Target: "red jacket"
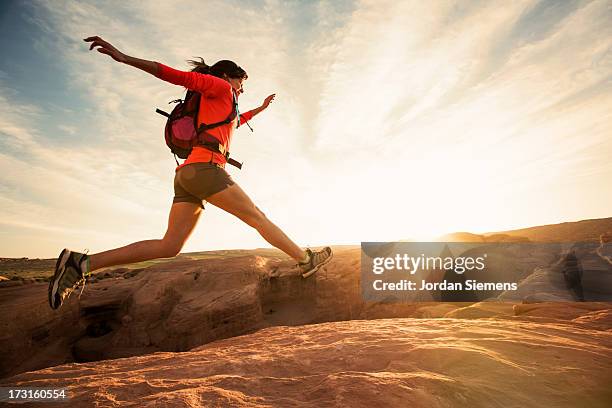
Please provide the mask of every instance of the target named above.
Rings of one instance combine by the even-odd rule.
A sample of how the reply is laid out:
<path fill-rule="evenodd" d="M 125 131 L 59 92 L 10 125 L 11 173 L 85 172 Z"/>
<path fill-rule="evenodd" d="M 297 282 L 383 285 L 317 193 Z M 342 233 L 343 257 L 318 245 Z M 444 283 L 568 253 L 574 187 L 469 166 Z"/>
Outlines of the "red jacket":
<path fill-rule="evenodd" d="M 158 62 L 159 70 L 158 77 L 165 81 L 188 88 L 201 94 L 201 101 L 198 116 L 198 126 L 202 123 L 209 124 L 225 120 L 230 114 L 233 108 L 233 97 L 232 88 L 229 82 L 215 76 L 193 72 L 179 71 Z M 226 160 L 224 156 L 201 147 L 196 146 L 183 164 L 179 165 L 176 170 L 189 163 L 202 162 L 210 162 L 212 157 L 213 163 L 225 164 Z M 221 142 L 228 151 L 233 133 L 236 126 L 236 118 L 231 123 L 214 128 L 207 131 Z M 240 115 L 241 124 L 253 118 L 253 112 L 249 111 Z"/>

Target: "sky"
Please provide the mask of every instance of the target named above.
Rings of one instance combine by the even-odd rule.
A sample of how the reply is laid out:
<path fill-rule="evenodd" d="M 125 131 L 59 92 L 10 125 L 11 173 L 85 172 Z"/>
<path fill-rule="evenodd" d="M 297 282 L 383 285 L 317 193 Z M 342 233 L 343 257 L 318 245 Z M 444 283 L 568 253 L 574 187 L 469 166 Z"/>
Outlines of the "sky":
<path fill-rule="evenodd" d="M 0 9 L 0 257 L 55 257 L 63 247 L 92 253 L 164 235 L 173 194 L 174 159 L 163 141 L 164 118 L 153 111 L 182 95 L 185 90 L 89 50 L 82 38 L 98 34 L 127 54 L 187 70 L 186 60 L 200 55 L 209 63 L 232 58 L 249 73 L 240 102 L 241 112 L 259 106 L 270 92 L 278 96 L 269 108 L 252 120 L 253 132 L 241 126 L 232 139 L 232 155 L 245 162 L 242 171 L 227 166 L 232 177 L 266 215 L 300 245 L 357 244 L 362 241 L 426 240 L 451 231 L 484 232 L 612 216 L 612 1 L 327 1 L 191 1 L 2 1 Z M 268 247 L 255 230 L 209 204 L 183 251 Z"/>

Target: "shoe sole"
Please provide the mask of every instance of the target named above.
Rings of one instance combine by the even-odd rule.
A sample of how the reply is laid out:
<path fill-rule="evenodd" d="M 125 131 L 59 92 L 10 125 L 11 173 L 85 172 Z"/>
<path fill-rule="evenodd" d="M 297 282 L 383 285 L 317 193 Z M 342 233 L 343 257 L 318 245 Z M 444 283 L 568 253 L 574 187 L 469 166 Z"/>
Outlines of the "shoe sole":
<path fill-rule="evenodd" d="M 51 308 L 55 310 L 59 308 L 61 304 L 56 307 L 54 303 L 55 296 L 57 293 L 59 282 L 63 276 L 66 270 L 65 266 L 70 255 L 71 251 L 65 248 L 60 254 L 56 263 L 55 272 L 53 280 L 50 282 L 48 296 L 49 294 L 49 303 Z"/>
<path fill-rule="evenodd" d="M 311 270 L 307 272 L 302 274 L 303 279 L 304 278 L 307 278 L 314 274 L 315 273 L 323 266 L 327 264 L 333 257 L 333 250 L 330 254 L 330 256 L 324 261 Z"/>

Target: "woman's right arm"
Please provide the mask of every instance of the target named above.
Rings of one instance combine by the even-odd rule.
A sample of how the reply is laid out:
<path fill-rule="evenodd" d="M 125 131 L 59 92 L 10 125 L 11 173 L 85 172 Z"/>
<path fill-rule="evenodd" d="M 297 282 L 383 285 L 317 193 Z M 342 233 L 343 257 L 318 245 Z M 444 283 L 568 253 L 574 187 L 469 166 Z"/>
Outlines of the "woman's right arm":
<path fill-rule="evenodd" d="M 156 62 L 136 58 L 127 55 L 121 52 L 109 43 L 98 36 L 94 36 L 83 39 L 86 42 L 91 42 L 90 49 L 91 50 L 97 47 L 98 52 L 111 56 L 115 61 L 129 65 L 149 73 L 155 76 L 159 76 L 159 68 Z"/>
<path fill-rule="evenodd" d="M 87 42 L 91 42 L 90 49 L 91 50 L 97 47 L 98 52 L 111 56 L 115 61 L 129 65 L 142 70 L 163 80 L 193 90 L 213 96 L 221 92 L 225 91 L 232 86 L 226 81 L 209 75 L 205 75 L 193 72 L 180 71 L 166 66 L 157 62 L 141 59 L 129 56 L 121 52 L 109 43 L 98 36 L 93 36 L 83 40 Z"/>

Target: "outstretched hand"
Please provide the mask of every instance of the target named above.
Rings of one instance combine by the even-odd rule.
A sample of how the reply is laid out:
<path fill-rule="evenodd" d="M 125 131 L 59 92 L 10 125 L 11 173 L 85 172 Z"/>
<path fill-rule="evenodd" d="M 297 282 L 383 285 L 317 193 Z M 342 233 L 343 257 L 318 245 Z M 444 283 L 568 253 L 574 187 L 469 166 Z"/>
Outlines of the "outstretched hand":
<path fill-rule="evenodd" d="M 272 94 L 265 98 L 265 99 L 262 105 L 262 108 L 267 108 L 274 99 L 276 95 L 277 94 Z"/>
<path fill-rule="evenodd" d="M 126 55 L 119 51 L 112 45 L 98 36 L 93 36 L 84 39 L 85 42 L 91 42 L 90 48 L 88 49 L 92 50 L 98 46 L 97 51 L 101 53 L 106 54 L 113 58 L 116 62 L 122 62 L 122 63 L 126 61 Z"/>

